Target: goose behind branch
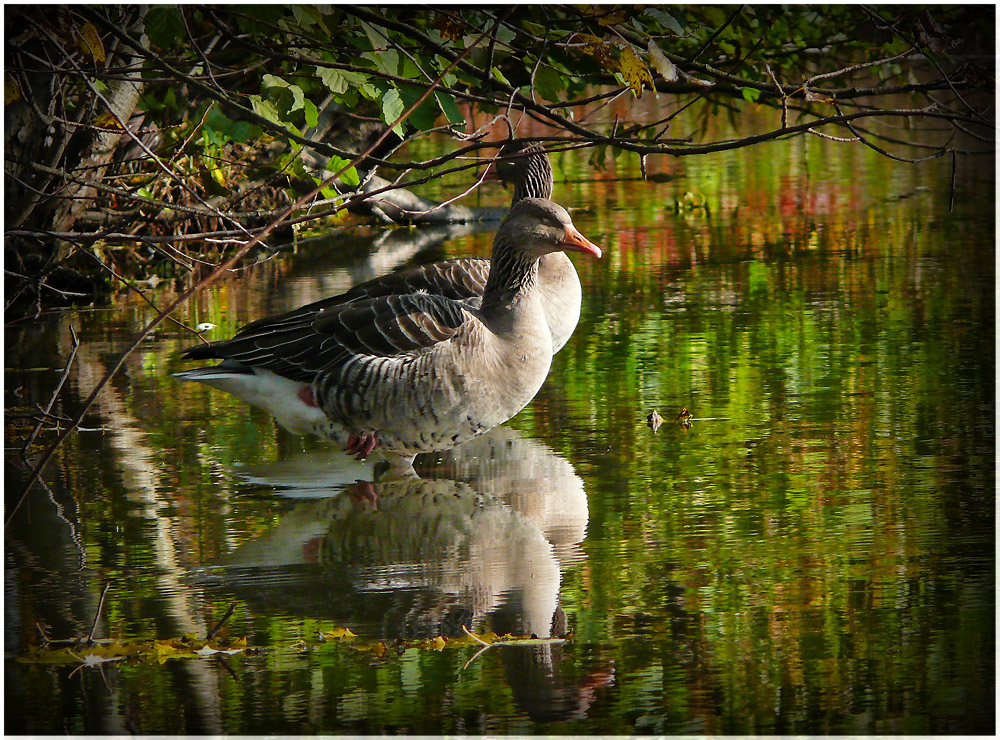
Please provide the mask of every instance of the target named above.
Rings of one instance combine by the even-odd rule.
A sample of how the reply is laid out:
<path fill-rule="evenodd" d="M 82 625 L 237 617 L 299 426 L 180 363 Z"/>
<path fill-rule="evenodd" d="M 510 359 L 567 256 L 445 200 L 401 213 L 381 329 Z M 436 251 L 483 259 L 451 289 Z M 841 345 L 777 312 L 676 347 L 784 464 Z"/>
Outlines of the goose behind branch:
<path fill-rule="evenodd" d="M 363 299 L 422 291 L 466 302 L 471 306 L 479 305 L 489 274 L 490 260 L 483 258 L 458 258 L 400 270 L 359 284 L 343 294 L 324 299 L 298 309 L 304 313 L 323 310 L 332 306 Z M 582 302 L 582 289 L 578 275 L 570 259 L 561 251 L 542 256 L 539 266 L 538 284 L 547 321 L 552 336 L 553 352 L 558 352 L 567 342 L 578 324 Z M 514 187 L 511 206 L 526 198 L 551 198 L 553 187 L 553 171 L 546 153 L 540 144 L 514 141 L 501 148 L 498 159 L 488 169 L 487 180 L 497 179 Z"/>
<path fill-rule="evenodd" d="M 334 440 L 354 455 L 365 457 L 378 447 L 410 460 L 417 453 L 451 448 L 511 418 L 533 398 L 548 374 L 553 348 L 539 289 L 539 261 L 546 255 L 569 250 L 601 257 L 601 250 L 577 231 L 565 209 L 549 200 L 529 198 L 516 203 L 496 235 L 489 274 L 479 305 L 425 292 L 395 293 L 315 309 L 315 305 L 249 324 L 228 340 L 188 348 L 183 355 L 190 359 L 222 359 L 220 365 L 177 374 L 178 378 L 206 383 L 271 411 L 282 425 L 297 433 L 314 433 Z"/>

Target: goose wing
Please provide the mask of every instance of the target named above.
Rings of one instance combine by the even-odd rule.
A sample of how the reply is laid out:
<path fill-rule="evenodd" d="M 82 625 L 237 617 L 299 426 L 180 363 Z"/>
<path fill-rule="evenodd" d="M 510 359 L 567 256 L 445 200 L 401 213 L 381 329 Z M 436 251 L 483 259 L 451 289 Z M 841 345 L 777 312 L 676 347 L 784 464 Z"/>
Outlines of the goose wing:
<path fill-rule="evenodd" d="M 299 322 L 303 317 L 315 316 L 329 308 L 383 296 L 428 293 L 459 301 L 478 307 L 489 274 L 490 262 L 484 258 L 461 258 L 432 263 L 393 272 L 364 282 L 341 294 L 316 301 L 285 313 L 259 319 L 246 325 L 239 330 L 238 334 L 251 333 L 267 328 L 276 327 L 288 322 Z"/>
<path fill-rule="evenodd" d="M 291 379 L 310 383 L 318 373 L 350 356 L 391 357 L 425 351 L 454 337 L 467 322 L 475 320 L 460 302 L 426 293 L 413 293 L 401 295 L 388 295 L 336 305 L 303 313 L 296 312 L 254 322 L 244 327 L 231 339 L 186 349 L 183 355 L 192 359 L 221 358 L 248 366 L 265 369 Z"/>

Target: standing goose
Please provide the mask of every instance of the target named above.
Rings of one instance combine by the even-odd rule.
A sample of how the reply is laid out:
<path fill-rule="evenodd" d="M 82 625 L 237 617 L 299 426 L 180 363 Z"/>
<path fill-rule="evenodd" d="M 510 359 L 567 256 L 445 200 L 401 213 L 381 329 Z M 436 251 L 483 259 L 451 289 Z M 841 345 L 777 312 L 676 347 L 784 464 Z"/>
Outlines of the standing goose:
<path fill-rule="evenodd" d="M 183 354 L 188 359 L 222 359 L 218 366 L 177 373 L 179 379 L 203 382 L 270 411 L 283 426 L 296 433 L 313 433 L 334 441 L 362 459 L 378 447 L 409 460 L 417 453 L 448 449 L 510 419 L 534 397 L 548 373 L 552 355 L 552 343 L 539 288 L 539 262 L 544 256 L 563 251 L 578 251 L 601 257 L 601 250 L 578 232 L 564 208 L 548 200 L 531 198 L 516 203 L 495 236 L 490 273 L 479 305 L 425 292 L 394 293 L 316 308 L 316 304 L 246 325 L 231 339 L 187 348 Z"/>
<path fill-rule="evenodd" d="M 469 257 L 442 261 L 396 271 L 362 283 L 343 293 L 302 307 L 298 310 L 303 315 L 345 303 L 389 295 L 425 292 L 478 305 L 486 285 L 490 268 L 489 259 Z M 542 257 L 539 263 L 538 285 L 547 322 L 552 335 L 553 353 L 558 352 L 566 343 L 577 326 L 582 305 L 582 287 L 572 262 L 564 252 L 553 252 Z M 540 144 L 514 141 L 501 148 L 499 155 L 509 159 L 498 159 L 487 174 L 488 179 L 498 179 L 514 186 L 511 206 L 526 198 L 551 198 L 553 187 L 553 172 L 546 153 Z"/>
<path fill-rule="evenodd" d="M 552 335 L 553 353 L 558 352 L 566 343 L 573 333 L 579 321 L 582 303 L 582 289 L 579 277 L 569 257 L 563 252 L 553 252 L 543 257 L 539 263 L 538 284 L 547 321 Z M 518 158 L 497 160 L 493 165 L 497 177 L 504 182 L 513 184 L 512 206 L 524 198 L 551 198 L 554 181 L 552 169 L 546 153 L 540 144 L 520 141 L 514 141 L 501 148 L 498 156 L 505 157 L 527 154 Z"/>

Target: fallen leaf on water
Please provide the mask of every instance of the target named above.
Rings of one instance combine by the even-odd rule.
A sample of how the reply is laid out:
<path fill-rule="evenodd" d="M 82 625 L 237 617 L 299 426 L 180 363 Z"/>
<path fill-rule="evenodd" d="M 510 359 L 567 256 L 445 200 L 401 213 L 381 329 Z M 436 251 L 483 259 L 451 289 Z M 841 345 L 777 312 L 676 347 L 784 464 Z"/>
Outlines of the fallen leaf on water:
<path fill-rule="evenodd" d="M 348 638 L 354 638 L 358 636 L 349 629 L 350 628 L 343 627 L 324 632 L 320 630 L 319 637 L 319 641 L 322 642 L 337 640 L 342 640 Z"/>

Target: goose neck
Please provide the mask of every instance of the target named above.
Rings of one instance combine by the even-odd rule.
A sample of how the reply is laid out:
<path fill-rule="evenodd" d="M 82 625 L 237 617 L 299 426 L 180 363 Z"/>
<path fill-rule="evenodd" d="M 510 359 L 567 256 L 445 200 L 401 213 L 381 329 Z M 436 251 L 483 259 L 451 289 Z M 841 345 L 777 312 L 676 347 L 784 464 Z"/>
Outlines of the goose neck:
<path fill-rule="evenodd" d="M 538 258 L 511 248 L 499 237 L 493 252 L 490 271 L 483 295 L 482 308 L 510 307 L 519 302 L 536 287 L 538 276 Z"/>
<path fill-rule="evenodd" d="M 533 155 L 527 158 L 522 177 L 515 183 L 514 191 L 511 205 L 525 198 L 550 198 L 553 190 L 553 175 L 551 166 L 545 153 Z"/>

